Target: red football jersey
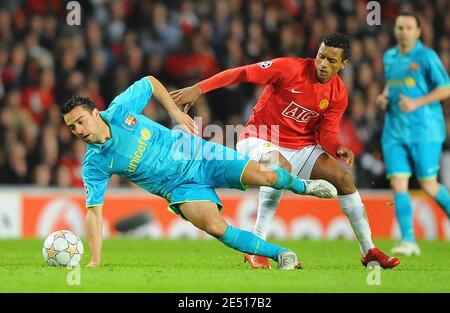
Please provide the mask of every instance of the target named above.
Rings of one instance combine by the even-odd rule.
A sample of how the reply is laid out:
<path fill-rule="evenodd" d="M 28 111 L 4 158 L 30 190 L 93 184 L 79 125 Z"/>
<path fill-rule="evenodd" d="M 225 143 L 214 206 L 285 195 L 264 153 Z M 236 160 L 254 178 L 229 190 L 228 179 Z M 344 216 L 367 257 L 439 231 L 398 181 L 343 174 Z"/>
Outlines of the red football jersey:
<path fill-rule="evenodd" d="M 321 83 L 317 80 L 314 59 L 307 58 L 285 57 L 227 70 L 199 83 L 200 87 L 204 93 L 214 89 L 242 82 L 249 82 L 267 85 L 254 108 L 253 113 L 246 125 L 241 135 L 241 139 L 249 137 L 257 137 L 271 142 L 282 147 L 294 149 L 300 149 L 309 145 L 320 143 L 325 150 L 332 156 L 336 156 L 336 150 L 340 146 L 337 136 L 340 121 L 348 103 L 346 87 L 337 74 L 325 84 Z"/>

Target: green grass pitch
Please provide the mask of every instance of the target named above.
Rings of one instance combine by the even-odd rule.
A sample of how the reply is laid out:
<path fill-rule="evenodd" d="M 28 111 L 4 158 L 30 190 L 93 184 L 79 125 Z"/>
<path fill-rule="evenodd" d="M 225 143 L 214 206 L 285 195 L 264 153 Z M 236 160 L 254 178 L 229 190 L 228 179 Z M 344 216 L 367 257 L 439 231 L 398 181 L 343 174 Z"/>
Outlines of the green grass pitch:
<path fill-rule="evenodd" d="M 401 264 L 393 270 L 379 270 L 379 285 L 367 285 L 367 277 L 371 270 L 363 268 L 359 261 L 356 241 L 328 241 L 290 240 L 277 243 L 292 249 L 298 254 L 304 266 L 303 270 L 288 271 L 272 270 L 252 270 L 244 263 L 242 254 L 226 247 L 216 240 L 160 240 L 138 239 L 112 239 L 104 241 L 102 266 L 98 269 L 88 269 L 83 267 L 88 263 L 89 253 L 85 254 L 81 262 L 80 285 L 68 285 L 66 281 L 70 269 L 64 268 L 55 268 L 45 265 L 41 252 L 43 240 L 0 240 L 0 292 L 161 292 L 165 293 L 184 292 L 257 292 L 291 292 L 295 293 L 306 292 L 450 292 L 450 243 L 441 241 L 429 242 L 420 242 L 423 255 L 419 257 L 401 258 Z M 379 247 L 387 251 L 392 246 L 392 241 L 377 241 Z"/>

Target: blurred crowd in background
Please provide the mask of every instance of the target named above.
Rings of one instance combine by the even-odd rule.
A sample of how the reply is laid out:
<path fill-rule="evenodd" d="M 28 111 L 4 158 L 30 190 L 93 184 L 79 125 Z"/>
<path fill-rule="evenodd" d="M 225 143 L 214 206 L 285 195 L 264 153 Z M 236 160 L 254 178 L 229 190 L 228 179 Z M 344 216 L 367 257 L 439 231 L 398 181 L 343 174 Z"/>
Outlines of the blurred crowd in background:
<path fill-rule="evenodd" d="M 283 56 L 315 57 L 322 36 L 330 32 L 341 31 L 351 38 L 350 65 L 340 74 L 349 89 L 349 107 L 341 123 L 340 140 L 354 151 L 357 158 L 353 171 L 359 188 L 388 188 L 380 147 L 380 137 L 384 113 L 375 106 L 375 99 L 384 86 L 382 54 L 394 44 L 393 23 L 398 11 L 412 11 L 420 14 L 422 25 L 422 39 L 425 45 L 436 50 L 448 72 L 450 68 L 450 5 L 448 0 L 420 1 L 381 1 L 381 26 L 370 26 L 367 22 L 367 1 L 353 0 L 240 0 L 156 1 L 150 0 L 80 1 L 82 12 L 80 26 L 68 26 L 67 19 L 66 1 L 54 0 L 7 0 L 0 3 L 0 184 L 32 184 L 41 186 L 82 187 L 81 164 L 86 145 L 72 136 L 59 115 L 59 106 L 74 94 L 84 94 L 92 98 L 101 110 L 105 109 L 114 97 L 139 78 L 149 75 L 157 77 L 170 91 L 193 84 L 222 70 Z M 212 92 L 201 98 L 190 114 L 202 117 L 202 125 L 215 124 L 222 127 L 245 123 L 263 87 L 249 84 L 243 84 Z M 145 113 L 158 122 L 171 127 L 170 118 L 159 104 L 151 102 Z M 233 146 L 235 142 L 218 133 L 205 138 Z M 450 140 L 446 141 L 442 168 L 450 165 Z M 450 135 L 450 103 L 446 100 L 443 104 L 447 117 L 447 130 Z M 110 183 L 113 187 L 130 185 L 114 176 Z M 450 169 L 441 177 L 449 182 Z"/>

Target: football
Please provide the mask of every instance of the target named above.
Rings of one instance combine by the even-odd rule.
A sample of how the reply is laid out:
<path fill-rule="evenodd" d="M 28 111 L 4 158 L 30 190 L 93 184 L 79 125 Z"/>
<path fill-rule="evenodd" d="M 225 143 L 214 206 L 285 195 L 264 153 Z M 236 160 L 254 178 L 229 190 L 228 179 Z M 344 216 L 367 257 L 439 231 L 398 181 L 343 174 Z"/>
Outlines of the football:
<path fill-rule="evenodd" d="M 44 242 L 43 246 L 42 251 L 43 256 L 47 263 L 52 266 L 76 266 L 80 261 L 83 255 L 84 249 L 83 244 L 81 240 L 76 234 L 71 231 L 65 230 L 58 230 L 49 235 Z"/>

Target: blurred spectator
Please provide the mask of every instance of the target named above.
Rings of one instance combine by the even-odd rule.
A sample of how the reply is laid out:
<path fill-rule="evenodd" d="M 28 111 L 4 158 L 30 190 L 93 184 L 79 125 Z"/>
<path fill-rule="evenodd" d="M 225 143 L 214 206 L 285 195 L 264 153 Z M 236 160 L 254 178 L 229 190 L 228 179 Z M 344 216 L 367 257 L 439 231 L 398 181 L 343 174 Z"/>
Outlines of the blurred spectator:
<path fill-rule="evenodd" d="M 2 170 L 3 174 L 3 182 L 9 184 L 21 184 L 28 183 L 29 175 L 29 167 L 26 158 L 26 151 L 24 145 L 18 142 L 15 142 L 10 144 L 7 150 L 7 155 L 6 162 L 4 170 Z"/>
<path fill-rule="evenodd" d="M 71 175 L 70 170 L 67 166 L 63 165 L 59 165 L 56 171 L 55 185 L 58 187 L 71 187 L 72 185 L 72 179 Z"/>
<path fill-rule="evenodd" d="M 218 64 L 212 52 L 208 48 L 207 43 L 199 36 L 196 34 L 189 38 L 185 38 L 182 45 L 183 49 L 179 52 L 168 55 L 165 65 L 165 69 L 173 82 L 181 83 L 187 81 L 206 78 L 218 72 L 219 68 Z"/>
<path fill-rule="evenodd" d="M 81 165 L 85 152 L 85 145 L 81 140 L 77 140 L 73 142 L 71 154 L 62 158 L 61 160 L 61 164 L 67 167 L 70 173 L 72 186 L 82 187 L 83 185 L 81 174 Z"/>
<path fill-rule="evenodd" d="M 38 86 L 28 86 L 23 89 L 22 94 L 22 104 L 26 110 L 30 112 L 34 120 L 37 124 L 41 124 L 43 121 L 47 110 L 49 110 L 51 106 L 55 105 L 55 101 L 54 96 L 53 89 L 55 81 L 53 71 L 49 70 L 42 70 L 39 76 L 39 82 Z"/>
<path fill-rule="evenodd" d="M 168 14 L 166 6 L 160 2 L 154 4 L 152 15 L 148 17 L 150 24 L 150 34 L 147 33 L 143 41 L 143 50 L 147 53 L 164 55 L 169 52 L 175 50 L 181 38 L 181 33 L 180 24 L 177 25 L 174 19 Z"/>
<path fill-rule="evenodd" d="M 15 44 L 12 49 L 10 55 L 10 62 L 8 66 L 7 66 L 2 74 L 2 82 L 6 87 L 19 86 L 23 85 L 24 81 L 24 77 L 26 57 L 26 53 L 24 45 L 20 44 Z"/>
<path fill-rule="evenodd" d="M 42 187 L 46 187 L 50 186 L 52 176 L 50 166 L 45 163 L 41 163 L 34 167 L 33 174 L 33 178 L 32 183 L 37 186 Z"/>
<path fill-rule="evenodd" d="M 194 5 L 192 1 L 183 1 L 181 5 L 179 19 L 179 23 L 184 34 L 189 35 L 196 29 L 199 23 L 199 20 L 194 10 Z"/>

